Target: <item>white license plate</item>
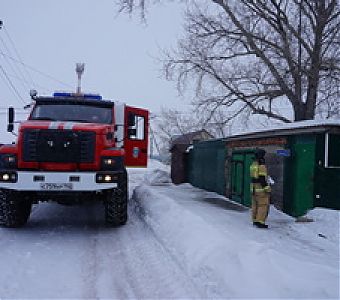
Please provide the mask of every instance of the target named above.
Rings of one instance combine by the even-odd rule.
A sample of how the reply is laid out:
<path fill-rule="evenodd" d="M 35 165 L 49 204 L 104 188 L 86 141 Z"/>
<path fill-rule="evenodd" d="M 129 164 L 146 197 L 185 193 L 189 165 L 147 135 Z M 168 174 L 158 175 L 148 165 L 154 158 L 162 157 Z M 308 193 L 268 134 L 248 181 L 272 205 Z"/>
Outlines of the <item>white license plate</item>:
<path fill-rule="evenodd" d="M 53 190 L 51 191 L 60 190 L 72 190 L 73 188 L 73 184 L 71 183 L 40 183 L 40 186 L 41 190 Z"/>

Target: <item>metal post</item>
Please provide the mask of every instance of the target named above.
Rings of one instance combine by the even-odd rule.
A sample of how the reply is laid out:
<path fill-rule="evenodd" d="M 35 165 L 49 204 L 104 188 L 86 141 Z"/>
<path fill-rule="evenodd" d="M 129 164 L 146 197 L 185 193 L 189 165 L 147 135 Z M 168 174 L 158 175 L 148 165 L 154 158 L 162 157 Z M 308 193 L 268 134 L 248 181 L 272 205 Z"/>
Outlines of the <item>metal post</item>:
<path fill-rule="evenodd" d="M 150 158 L 153 158 L 153 147 L 154 145 L 153 146 L 154 140 L 153 131 L 151 129 L 151 125 L 150 127 Z"/>
<path fill-rule="evenodd" d="M 76 71 L 78 78 L 78 84 L 76 93 L 79 94 L 81 94 L 81 78 L 84 71 L 85 65 L 84 63 L 77 63 L 76 66 Z"/>

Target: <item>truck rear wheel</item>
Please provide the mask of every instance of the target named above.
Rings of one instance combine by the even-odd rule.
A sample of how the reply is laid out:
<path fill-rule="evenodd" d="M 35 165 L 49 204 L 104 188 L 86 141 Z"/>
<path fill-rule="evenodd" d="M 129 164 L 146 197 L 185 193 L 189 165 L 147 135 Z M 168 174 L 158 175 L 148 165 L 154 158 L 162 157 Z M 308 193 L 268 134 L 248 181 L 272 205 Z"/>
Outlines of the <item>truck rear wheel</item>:
<path fill-rule="evenodd" d="M 21 227 L 26 224 L 31 212 L 32 202 L 24 197 L 22 198 L 20 197 L 20 193 L 12 191 L 6 190 L 0 190 L 0 225 L 6 227 L 12 227 L 10 228 Z"/>
<path fill-rule="evenodd" d="M 126 224 L 128 218 L 127 211 L 128 194 L 127 187 L 127 175 L 126 170 L 120 177 L 119 184 L 118 182 L 118 187 L 108 191 L 107 196 L 105 202 L 105 218 L 107 225 L 112 226 L 120 226 Z"/>

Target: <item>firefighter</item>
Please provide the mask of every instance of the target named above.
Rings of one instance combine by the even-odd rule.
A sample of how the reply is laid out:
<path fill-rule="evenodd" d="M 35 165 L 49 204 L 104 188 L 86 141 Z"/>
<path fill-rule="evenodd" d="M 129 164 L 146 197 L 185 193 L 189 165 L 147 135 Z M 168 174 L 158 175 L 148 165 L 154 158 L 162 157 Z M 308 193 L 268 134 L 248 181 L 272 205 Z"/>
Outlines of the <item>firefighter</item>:
<path fill-rule="evenodd" d="M 257 149 L 255 152 L 255 157 L 254 161 L 250 167 L 251 185 L 252 203 L 252 217 L 253 225 L 262 228 L 268 228 L 268 226 L 265 222 L 268 215 L 270 202 L 270 196 L 271 188 L 268 182 L 268 178 L 267 169 L 265 163 L 265 150 L 261 149 Z"/>

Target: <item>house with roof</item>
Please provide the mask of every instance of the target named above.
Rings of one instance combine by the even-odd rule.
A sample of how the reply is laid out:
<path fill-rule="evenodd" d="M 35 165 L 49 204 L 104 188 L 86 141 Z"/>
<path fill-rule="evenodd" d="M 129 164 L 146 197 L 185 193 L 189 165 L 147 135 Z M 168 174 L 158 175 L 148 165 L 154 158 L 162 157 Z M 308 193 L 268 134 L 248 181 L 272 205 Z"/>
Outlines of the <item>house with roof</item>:
<path fill-rule="evenodd" d="M 307 211 L 315 207 L 320 207 L 340 209 L 340 121 L 312 121 L 297 122 L 250 132 L 244 132 L 222 139 L 203 141 L 194 144 L 187 156 L 186 165 L 186 180 L 193 185 L 207 190 L 216 192 L 246 206 L 251 206 L 250 181 L 249 169 L 254 157 L 254 151 L 259 148 L 266 150 L 266 164 L 270 175 L 276 183 L 272 186 L 271 202 L 285 213 L 295 217 L 303 216 Z"/>

